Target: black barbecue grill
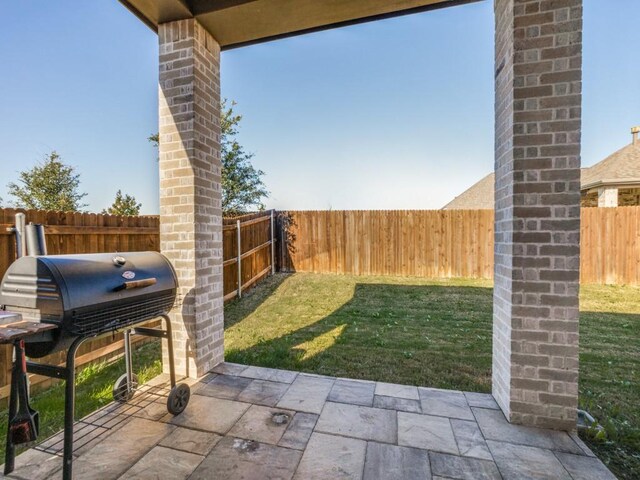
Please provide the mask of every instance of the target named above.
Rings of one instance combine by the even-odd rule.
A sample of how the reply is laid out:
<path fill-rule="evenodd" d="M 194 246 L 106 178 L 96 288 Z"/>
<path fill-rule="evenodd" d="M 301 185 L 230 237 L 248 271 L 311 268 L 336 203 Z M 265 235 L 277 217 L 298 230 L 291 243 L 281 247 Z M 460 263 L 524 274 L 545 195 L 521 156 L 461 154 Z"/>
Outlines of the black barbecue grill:
<path fill-rule="evenodd" d="M 125 328 L 157 317 L 167 313 L 175 303 L 177 284 L 176 275 L 169 261 L 162 255 L 156 252 L 136 252 L 134 253 L 37 256 L 22 256 L 9 267 L 0 286 L 0 304 L 20 313 L 27 319 L 33 318 L 43 323 L 53 323 L 60 327 L 50 339 L 28 343 L 26 347 L 27 356 L 37 358 L 67 348 L 77 336 L 93 336 Z"/>
<path fill-rule="evenodd" d="M 35 256 L 20 257 L 9 267 L 0 285 L 0 304 L 3 309 L 19 313 L 28 321 L 52 324 L 58 327 L 24 339 L 23 349 L 16 343 L 16 354 L 38 359 L 55 352 L 67 350 L 66 367 L 30 362 L 25 363 L 28 372 L 66 380 L 64 459 L 64 479 L 71 479 L 75 385 L 75 355 L 80 344 L 87 339 L 103 334 L 124 330 L 126 372 L 114 385 L 114 399 L 123 402 L 131 399 L 137 386 L 137 377 L 132 373 L 130 337 L 131 333 L 168 339 L 171 388 L 166 406 L 171 414 L 180 414 L 184 409 L 190 397 L 189 387 L 185 384 L 176 385 L 171 328 L 167 315 L 175 302 L 177 291 L 177 279 L 173 267 L 164 256 L 156 252 L 137 252 L 133 253 Z M 33 440 L 34 432 L 29 435 L 17 436 L 8 428 L 5 473 L 12 471 L 16 443 Z M 16 416 L 19 386 L 15 389 L 12 381 L 9 418 Z M 137 324 L 159 318 L 165 319 L 166 329 L 143 327 Z M 20 405 L 22 410 L 25 397 L 20 394 Z M 14 374 L 20 374 L 14 366 Z M 32 426 L 30 430 L 37 430 L 37 426 Z M 16 358 L 16 365 L 22 361 Z"/>

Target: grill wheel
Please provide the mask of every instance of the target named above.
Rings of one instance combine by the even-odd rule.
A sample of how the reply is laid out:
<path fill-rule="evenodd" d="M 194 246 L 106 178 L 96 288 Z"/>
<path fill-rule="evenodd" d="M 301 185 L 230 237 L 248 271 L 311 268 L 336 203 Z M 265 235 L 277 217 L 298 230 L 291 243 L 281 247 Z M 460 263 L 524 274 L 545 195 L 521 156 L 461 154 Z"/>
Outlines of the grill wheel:
<path fill-rule="evenodd" d="M 167 406 L 168 412 L 174 415 L 177 415 L 183 412 L 187 405 L 189 401 L 190 397 L 190 388 L 186 383 L 181 383 L 173 387 L 170 392 L 168 396 L 167 402 Z"/>
<path fill-rule="evenodd" d="M 125 373 L 118 378 L 114 385 L 113 390 L 113 399 L 118 402 L 125 403 L 133 398 L 139 384 L 137 375 L 132 374 L 132 383 L 130 387 L 131 388 L 127 388 L 127 374 Z"/>

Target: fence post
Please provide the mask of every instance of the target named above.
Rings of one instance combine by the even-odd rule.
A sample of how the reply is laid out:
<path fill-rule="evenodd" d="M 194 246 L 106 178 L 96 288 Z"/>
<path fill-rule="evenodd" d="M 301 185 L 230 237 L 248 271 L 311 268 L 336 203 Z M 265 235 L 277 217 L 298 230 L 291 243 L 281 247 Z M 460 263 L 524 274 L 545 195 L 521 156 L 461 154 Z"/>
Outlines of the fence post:
<path fill-rule="evenodd" d="M 274 223 L 275 225 L 274 218 L 274 211 L 272 208 L 271 213 L 270 222 L 271 244 L 271 271 L 272 275 L 275 274 L 275 236 Z"/>
<path fill-rule="evenodd" d="M 242 290 L 242 260 L 241 255 L 242 257 L 241 240 L 241 221 L 237 219 L 237 257 L 238 279 L 238 288 L 237 292 L 238 298 L 241 298 Z"/>
<path fill-rule="evenodd" d="M 285 241 L 285 237 L 283 223 L 283 218 L 281 215 L 280 220 L 280 242 L 279 246 L 280 260 L 280 266 L 281 272 L 288 272 L 289 263 L 285 267 L 285 248 L 288 248 L 288 244 Z"/>

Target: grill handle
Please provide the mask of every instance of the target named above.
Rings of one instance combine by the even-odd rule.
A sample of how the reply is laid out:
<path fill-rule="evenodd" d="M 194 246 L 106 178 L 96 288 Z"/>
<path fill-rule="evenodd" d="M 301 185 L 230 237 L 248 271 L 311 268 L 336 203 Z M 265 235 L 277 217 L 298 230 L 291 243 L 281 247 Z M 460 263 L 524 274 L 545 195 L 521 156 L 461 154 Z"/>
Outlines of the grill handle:
<path fill-rule="evenodd" d="M 142 288 L 154 285 L 158 282 L 156 278 L 149 278 L 147 279 L 137 280 L 124 282 L 120 285 L 115 288 L 114 291 L 129 290 L 129 289 Z"/>

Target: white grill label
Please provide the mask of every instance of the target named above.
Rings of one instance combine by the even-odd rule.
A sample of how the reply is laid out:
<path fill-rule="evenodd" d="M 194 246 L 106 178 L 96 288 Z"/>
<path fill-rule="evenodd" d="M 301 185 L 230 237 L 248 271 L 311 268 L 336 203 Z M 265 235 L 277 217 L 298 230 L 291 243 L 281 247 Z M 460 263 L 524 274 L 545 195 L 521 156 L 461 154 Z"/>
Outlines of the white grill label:
<path fill-rule="evenodd" d="M 135 278 L 135 272 L 131 271 L 126 271 L 122 273 L 122 277 L 128 280 L 133 280 L 131 279 Z"/>

